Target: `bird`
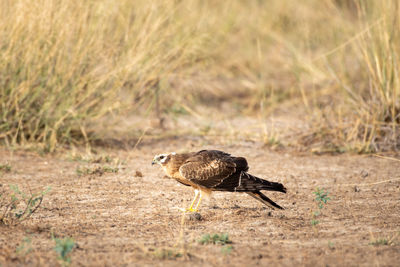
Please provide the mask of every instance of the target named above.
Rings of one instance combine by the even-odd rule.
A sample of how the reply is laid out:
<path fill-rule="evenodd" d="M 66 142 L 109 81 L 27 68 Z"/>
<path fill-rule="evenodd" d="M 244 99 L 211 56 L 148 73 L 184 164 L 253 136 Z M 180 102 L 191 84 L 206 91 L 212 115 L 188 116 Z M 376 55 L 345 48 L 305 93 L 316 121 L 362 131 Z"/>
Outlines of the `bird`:
<path fill-rule="evenodd" d="M 235 157 L 228 153 L 217 150 L 202 150 L 197 152 L 179 153 L 174 152 L 170 153 L 159 154 L 154 157 L 152 161 L 152 165 L 156 164 L 160 165 L 168 177 L 172 178 L 184 185 L 193 187 L 195 190 L 195 196 L 188 209 L 182 209 L 188 212 L 197 212 L 203 196 L 209 196 L 212 191 L 239 192 L 244 192 L 257 200 L 273 209 L 284 209 L 261 192 L 261 190 L 272 191 L 276 191 L 286 193 L 286 189 L 283 184 L 276 182 L 271 182 L 257 177 L 248 173 L 249 167 L 247 161 L 244 157 Z"/>

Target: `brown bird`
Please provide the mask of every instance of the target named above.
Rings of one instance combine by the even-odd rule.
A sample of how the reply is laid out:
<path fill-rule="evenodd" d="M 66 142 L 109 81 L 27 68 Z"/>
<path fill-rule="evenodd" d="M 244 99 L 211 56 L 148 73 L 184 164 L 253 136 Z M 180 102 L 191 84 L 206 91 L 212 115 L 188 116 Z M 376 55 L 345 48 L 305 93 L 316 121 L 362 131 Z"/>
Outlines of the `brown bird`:
<path fill-rule="evenodd" d="M 196 212 L 204 195 L 208 195 L 213 191 L 244 192 L 268 206 L 272 208 L 284 209 L 259 191 L 261 190 L 276 191 L 286 193 L 286 188 L 280 183 L 272 182 L 253 176 L 247 172 L 249 168 L 246 159 L 242 157 L 234 157 L 227 153 L 216 150 L 202 150 L 198 152 L 182 153 L 174 153 L 156 155 L 152 161 L 152 165 L 159 164 L 168 176 L 187 186 L 192 186 L 195 190 L 195 196 L 190 206 L 186 211 Z M 195 206 L 195 204 L 200 192 L 200 196 Z"/>

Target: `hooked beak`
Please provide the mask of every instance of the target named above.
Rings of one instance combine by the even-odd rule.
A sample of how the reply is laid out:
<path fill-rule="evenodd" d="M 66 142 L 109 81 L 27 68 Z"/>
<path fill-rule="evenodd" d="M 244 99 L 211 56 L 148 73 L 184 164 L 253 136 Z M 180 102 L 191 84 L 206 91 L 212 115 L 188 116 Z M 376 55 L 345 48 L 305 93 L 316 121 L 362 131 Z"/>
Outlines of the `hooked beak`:
<path fill-rule="evenodd" d="M 151 165 L 154 165 L 158 163 L 154 160 L 153 159 Z"/>

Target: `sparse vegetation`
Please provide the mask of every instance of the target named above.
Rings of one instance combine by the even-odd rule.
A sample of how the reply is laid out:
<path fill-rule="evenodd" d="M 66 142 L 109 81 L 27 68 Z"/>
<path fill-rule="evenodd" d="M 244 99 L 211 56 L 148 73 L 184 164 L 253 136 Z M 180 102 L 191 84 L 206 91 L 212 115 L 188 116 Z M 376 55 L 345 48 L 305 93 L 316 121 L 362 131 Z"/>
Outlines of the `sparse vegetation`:
<path fill-rule="evenodd" d="M 176 249 L 174 248 L 156 248 L 152 253 L 152 254 L 155 258 L 162 259 L 173 259 L 178 258 L 183 256 L 183 254 Z"/>
<path fill-rule="evenodd" d="M 227 245 L 232 243 L 231 239 L 230 241 L 229 239 L 229 235 L 227 233 L 223 233 L 221 234 L 205 234 L 197 241 L 201 244 L 205 245 L 209 244 L 222 245 L 221 252 L 224 254 L 230 254 L 233 248 L 231 245 Z"/>
<path fill-rule="evenodd" d="M 134 125 L 137 133 L 153 134 L 144 126 L 143 119 L 152 116 L 163 117 L 183 115 L 193 116 L 192 121 L 200 120 L 197 134 L 211 134 L 203 125 L 212 125 L 197 107 L 204 105 L 218 107 L 225 101 L 239 114 L 256 115 L 262 122 L 276 110 L 291 107 L 298 107 L 307 126 L 292 145 L 299 145 L 317 153 L 354 151 L 360 153 L 391 150 L 398 150 L 400 145 L 400 80 L 399 76 L 400 28 L 399 6 L 397 0 L 348 0 L 322 1 L 312 0 L 299 3 L 292 1 L 163 1 L 157 2 L 124 0 L 117 3 L 102 1 L 73 3 L 56 0 L 28 2 L 5 0 L 0 5 L 0 89 L 0 137 L 6 145 L 41 143 L 48 152 L 63 144 L 81 144 L 104 138 L 102 128 L 114 128 L 127 114 L 138 114 L 141 119 Z M 253 131 L 261 142 L 278 146 L 286 141 L 270 135 L 264 136 L 263 129 Z M 218 116 L 222 121 L 230 117 L 222 112 Z M 246 133 L 238 132 L 234 137 L 242 138 Z"/>
<path fill-rule="evenodd" d="M 371 245 L 375 246 L 388 245 L 389 243 L 389 241 L 385 238 L 379 238 L 381 239 L 377 239 L 369 243 Z"/>
<path fill-rule="evenodd" d="M 395 233 L 394 235 L 390 237 L 386 237 L 382 238 L 383 237 L 377 238 L 375 238 L 371 231 L 371 236 L 370 240 L 369 245 L 376 246 L 381 246 L 390 245 L 388 246 L 396 245 L 396 242 L 395 242 L 400 234 L 400 232 Z"/>
<path fill-rule="evenodd" d="M 315 219 L 312 219 L 311 222 L 312 227 L 313 226 L 317 226 L 315 225 L 319 224 L 319 221 Z M 314 217 L 318 216 L 318 214 L 317 216 L 314 212 Z"/>
<path fill-rule="evenodd" d="M 329 193 L 323 189 L 321 189 L 317 187 L 315 192 L 312 193 L 315 194 L 316 197 L 315 200 L 317 203 L 319 209 L 322 210 L 323 208 L 327 203 L 330 199 L 330 197 L 328 195 Z"/>
<path fill-rule="evenodd" d="M 24 237 L 20 244 L 16 249 L 17 256 L 18 255 L 23 257 L 25 256 L 32 251 L 31 238 L 32 237 L 27 236 L 25 237 Z"/>
<path fill-rule="evenodd" d="M 226 245 L 221 248 L 221 252 L 226 255 L 228 255 L 232 252 L 233 248 L 234 247 L 230 245 Z"/>
<path fill-rule="evenodd" d="M 397 201 L 400 182 L 398 171 L 400 162 L 389 157 L 380 158 L 355 155 L 318 157 L 301 153 L 280 153 L 260 150 L 260 144 L 239 144 L 220 146 L 223 150 L 248 157 L 250 166 L 259 177 L 268 179 L 277 174 L 288 190 L 288 195 L 270 195 L 272 199 L 281 202 L 285 210 L 272 210 L 239 193 L 231 196 L 220 193 L 214 194 L 215 199 L 201 209 L 202 220 L 191 220 L 187 213 L 177 210 L 193 197 L 190 189 L 164 179 L 159 169 L 150 165 L 151 158 L 158 150 L 177 151 L 182 148 L 189 150 L 202 143 L 179 138 L 141 146 L 140 151 L 110 150 L 113 154 L 129 160 L 128 169 L 118 174 L 78 177 L 71 167 L 82 166 L 99 166 L 108 164 L 69 162 L 62 153 L 42 156 L 30 152 L 1 150 L 2 161 L 12 163 L 12 173 L 0 177 L 0 191 L 13 192 L 6 183 L 18 183 L 21 192 L 29 192 L 29 185 L 34 193 L 42 189 L 43 185 L 52 184 L 52 191 L 45 196 L 39 209 L 27 220 L 16 226 L 0 225 L 0 261 L 3 265 L 56 266 L 63 262 L 54 249 L 56 242 L 48 237 L 53 231 L 57 238 L 72 237 L 78 245 L 67 255 L 71 260 L 71 266 L 78 265 L 88 266 L 97 265 L 123 266 L 136 265 L 238 265 L 277 265 L 281 264 L 302 265 L 331 265 L 337 263 L 345 266 L 364 265 L 377 261 L 381 265 L 390 265 L 397 261 L 399 246 L 399 217 Z M 312 218 L 311 212 L 318 211 L 320 201 L 323 206 L 321 214 L 314 219 L 320 223 L 313 227 L 310 223 Z M 31 251 L 24 256 L 25 251 L 29 251 L 29 243 L 24 237 L 31 238 Z M 141 177 L 135 177 L 135 170 L 142 172 Z M 362 189 L 354 193 L 354 185 Z M 204 245 L 198 243 L 203 238 Z"/>
<path fill-rule="evenodd" d="M 58 254 L 58 258 L 63 266 L 67 266 L 71 263 L 71 259 L 70 254 L 75 246 L 75 243 L 73 239 L 69 237 L 61 238 L 63 239 L 59 238 L 52 237 L 56 244 L 55 245 L 54 249 L 57 253 Z"/>
<path fill-rule="evenodd" d="M 3 164 L 0 164 L 0 173 L 3 172 L 11 172 L 11 165 L 7 163 Z"/>
<path fill-rule="evenodd" d="M 204 234 L 198 242 L 201 244 L 216 244 L 223 245 L 227 244 L 232 243 L 229 239 L 229 235 L 227 233 L 224 233 L 220 234 L 211 234 L 213 235 L 208 234 Z"/>
<path fill-rule="evenodd" d="M 102 168 L 105 173 L 116 173 L 120 170 L 119 169 L 118 167 L 104 166 Z"/>
<path fill-rule="evenodd" d="M 42 203 L 44 196 L 50 191 L 50 187 L 41 192 L 35 193 L 30 192 L 28 193 L 22 192 L 17 185 L 10 185 L 9 188 L 10 190 L 3 189 L 0 193 L 0 224 L 9 225 L 14 225 L 19 223 L 29 218 L 32 214 L 36 212 Z"/>
<path fill-rule="evenodd" d="M 316 204 L 317 204 L 318 210 L 312 212 L 312 216 L 311 225 L 314 226 L 318 225 L 320 222 L 320 221 L 316 219 L 319 215 L 320 216 L 324 207 L 328 202 L 330 199 L 328 191 L 326 191 L 317 187 L 315 192 L 314 190 L 313 194 L 316 196 L 314 200 L 315 200 Z"/>
<path fill-rule="evenodd" d="M 97 155 L 92 153 L 82 154 L 74 152 L 71 152 L 68 156 L 67 158 L 72 161 L 84 162 L 89 163 L 93 163 L 102 164 L 106 163 L 114 165 L 122 165 L 126 164 L 124 161 L 116 157 L 107 154 L 103 154 Z"/>
<path fill-rule="evenodd" d="M 79 176 L 86 175 L 98 175 L 100 176 L 104 174 L 105 173 L 118 173 L 119 169 L 118 167 L 104 166 L 95 166 L 91 167 L 78 167 L 76 168 L 76 172 Z"/>

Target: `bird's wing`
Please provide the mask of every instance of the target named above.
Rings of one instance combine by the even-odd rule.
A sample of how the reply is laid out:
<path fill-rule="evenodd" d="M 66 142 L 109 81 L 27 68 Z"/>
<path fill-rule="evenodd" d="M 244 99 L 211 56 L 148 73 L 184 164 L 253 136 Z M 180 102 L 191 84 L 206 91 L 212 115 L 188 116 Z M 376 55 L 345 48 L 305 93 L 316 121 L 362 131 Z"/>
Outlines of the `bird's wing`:
<path fill-rule="evenodd" d="M 224 152 L 215 150 L 203 150 L 198 152 L 194 155 L 186 160 L 185 162 L 179 169 L 180 174 L 186 179 L 187 179 L 194 183 L 207 188 L 211 188 L 216 186 L 229 176 L 236 172 L 236 164 L 234 161 L 235 158 Z"/>

